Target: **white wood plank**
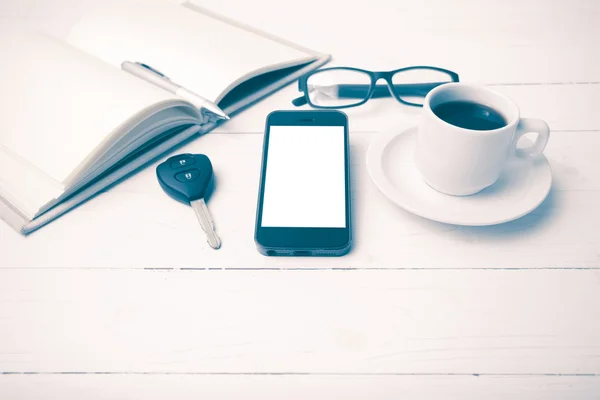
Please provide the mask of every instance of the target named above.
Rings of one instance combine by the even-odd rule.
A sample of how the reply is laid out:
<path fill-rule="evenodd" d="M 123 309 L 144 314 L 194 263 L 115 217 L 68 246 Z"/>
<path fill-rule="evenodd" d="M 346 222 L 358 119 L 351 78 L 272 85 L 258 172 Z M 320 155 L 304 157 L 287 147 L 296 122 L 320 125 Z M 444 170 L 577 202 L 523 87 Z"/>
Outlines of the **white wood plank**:
<path fill-rule="evenodd" d="M 48 398 L 66 400 L 126 400 L 143 399 L 147 400 L 164 399 L 195 400 L 204 398 L 213 400 L 238 399 L 288 400 L 333 399 L 362 400 L 366 399 L 389 400 L 401 398 L 407 400 L 439 399 L 454 400 L 479 400 L 484 398 L 490 400 L 590 400 L 600 392 L 600 378 L 583 376 L 572 377 L 558 376 L 360 376 L 313 376 L 183 375 L 153 375 L 10 375 L 0 376 L 0 396 L 7 399 L 35 400 Z"/>
<path fill-rule="evenodd" d="M 96 0 L 6 0 L 0 3 L 0 32 L 5 29 L 19 29 L 38 30 L 54 36 L 65 41 L 72 27 L 87 13 L 97 8 L 100 3 Z M 139 3 L 165 3 L 180 4 L 184 0 L 132 0 Z M 118 4 L 121 0 L 102 0 L 102 6 L 110 6 L 110 4 Z"/>
<path fill-rule="evenodd" d="M 546 120 L 553 131 L 578 130 L 600 130 L 600 114 L 597 109 L 598 99 L 600 95 L 600 84 L 583 84 L 569 85 L 558 84 L 554 85 L 491 85 L 492 88 L 506 94 L 518 104 L 523 117 L 540 118 Z M 390 132 L 409 125 L 417 125 L 421 109 L 416 107 L 405 106 L 390 98 L 371 100 L 363 106 L 344 110 L 348 115 L 352 132 Z M 300 95 L 295 84 L 293 84 L 263 100 L 251 108 L 238 114 L 230 121 L 216 129 L 215 132 L 230 133 L 250 132 L 263 133 L 266 117 L 274 109 L 311 109 L 307 106 L 296 108 L 290 102 Z M 473 78 L 463 75 L 463 81 L 473 82 Z"/>
<path fill-rule="evenodd" d="M 374 0 L 359 6 L 352 6 L 333 0 L 306 0 L 282 6 L 269 0 L 246 2 L 235 0 L 193 0 L 194 3 L 319 51 L 333 54 L 336 62 L 369 69 L 394 69 L 412 65 L 435 65 L 453 69 L 469 80 L 492 83 L 599 82 L 600 78 L 599 60 L 600 54 L 596 38 L 600 37 L 600 27 L 597 23 L 600 7 L 596 0 L 510 1 L 478 0 L 449 1 L 443 0 L 414 1 L 410 0 Z"/>
<path fill-rule="evenodd" d="M 229 135 L 209 134 L 185 146 L 181 151 L 207 153 L 213 161 L 217 182 L 215 193 L 208 203 L 224 245 L 218 252 L 210 249 L 191 209 L 170 199 L 160 188 L 155 178 L 154 165 L 91 200 L 28 237 L 21 237 L 4 224 L 0 224 L 0 267 L 115 268 L 434 268 L 598 268 L 600 264 L 600 214 L 593 211 L 600 201 L 600 169 L 594 149 L 600 145 L 600 132 L 554 132 L 546 153 L 552 165 L 554 177 L 553 189 L 548 199 L 534 212 L 516 221 L 498 226 L 473 228 L 451 226 L 422 219 L 399 209 L 380 194 L 370 180 L 364 164 L 365 153 L 373 134 L 351 134 L 355 248 L 349 255 L 341 258 L 266 258 L 257 253 L 253 240 L 262 135 Z"/>
<path fill-rule="evenodd" d="M 407 271 L 237 271 L 51 270 L 0 270 L 0 372 L 129 372 L 250 373 L 491 374 L 600 374 L 600 320 L 594 317 L 600 309 L 600 271 L 584 270 L 505 271 L 501 270 Z"/>
<path fill-rule="evenodd" d="M 600 36 L 600 25 L 594 23 L 600 14 L 600 8 L 595 0 L 544 2 L 526 2 L 466 1 L 458 6 L 449 2 L 380 1 L 372 4 L 370 8 L 340 8 L 337 2 L 318 1 L 319 13 L 313 13 L 312 0 L 295 5 L 301 10 L 273 6 L 269 0 L 249 3 L 231 0 L 203 5 L 267 30 L 273 24 L 281 24 L 273 28 L 282 36 L 319 49 L 331 41 L 331 48 L 343 47 L 340 51 L 322 49 L 337 55 L 332 65 L 352 65 L 366 68 L 387 69 L 409 65 L 426 64 L 445 66 L 458 72 L 462 81 L 491 84 L 510 95 L 521 106 L 524 115 L 546 119 L 554 130 L 600 130 L 600 116 L 593 107 L 600 93 L 600 51 L 593 38 Z M 96 5 L 94 1 L 55 0 L 51 2 L 40 1 L 10 2 L 0 12 L 4 17 L 2 25 L 34 27 L 65 36 L 66 26 L 71 24 L 86 10 Z M 419 110 L 401 105 L 390 99 L 383 99 L 349 111 L 355 131 L 390 130 L 408 120 L 415 121 Z M 298 95 L 294 84 L 243 113 L 217 131 L 224 132 L 262 132 L 265 116 L 274 109 L 293 108 L 290 101 Z M 504 88 L 501 84 L 550 83 L 580 83 L 576 85 L 548 85 Z M 401 43 L 391 51 L 385 40 L 396 36 L 401 37 Z M 332 18 L 340 22 L 334 26 L 339 34 L 331 35 L 331 24 L 319 23 Z M 305 21 L 314 21 L 314 26 L 307 30 Z M 302 38 L 294 39 L 293 32 L 302 33 Z M 261 9 L 270 9 L 270 13 L 256 12 Z M 288 18 L 291 12 L 299 18 Z M 385 23 L 390 18 L 397 22 Z"/>
<path fill-rule="evenodd" d="M 596 22 L 600 14 L 600 7 L 595 0 L 523 1 L 514 0 L 499 2 L 491 0 L 444 1 L 376 0 L 363 7 L 345 7 L 337 1 L 307 0 L 282 7 L 271 0 L 247 2 L 236 0 L 213 1 L 195 0 L 196 4 L 316 50 L 333 54 L 336 62 L 371 69 L 394 69 L 410 65 L 438 65 L 457 71 L 467 80 L 496 83 L 600 82 L 600 71 L 597 67 L 600 57 L 600 51 L 595 40 L 600 36 L 600 28 Z M 15 26 L 42 29 L 61 36 L 67 35 L 69 25 L 97 3 L 92 0 L 55 0 L 51 1 L 29 0 L 25 1 L 8 1 L 0 4 L 0 18 L 4 16 L 3 26 Z M 161 0 L 176 3 L 180 0 Z"/>

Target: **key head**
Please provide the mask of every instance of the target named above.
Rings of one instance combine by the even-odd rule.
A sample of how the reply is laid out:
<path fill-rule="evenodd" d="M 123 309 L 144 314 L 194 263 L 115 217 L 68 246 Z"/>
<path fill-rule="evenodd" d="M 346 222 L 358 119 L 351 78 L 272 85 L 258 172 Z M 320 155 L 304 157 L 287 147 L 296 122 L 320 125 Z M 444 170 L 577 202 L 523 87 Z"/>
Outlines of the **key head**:
<path fill-rule="evenodd" d="M 189 205 L 192 201 L 204 198 L 207 190 L 213 179 L 213 170 L 212 165 L 208 157 L 202 154 L 181 154 L 169 158 L 158 166 L 156 170 L 158 181 L 165 192 L 175 199 Z"/>

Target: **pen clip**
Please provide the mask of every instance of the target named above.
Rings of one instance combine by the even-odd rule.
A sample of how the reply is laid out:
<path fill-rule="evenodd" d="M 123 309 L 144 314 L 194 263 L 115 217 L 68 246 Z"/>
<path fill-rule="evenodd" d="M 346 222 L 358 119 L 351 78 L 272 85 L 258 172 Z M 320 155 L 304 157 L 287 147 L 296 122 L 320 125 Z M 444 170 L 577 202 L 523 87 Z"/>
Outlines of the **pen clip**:
<path fill-rule="evenodd" d="M 140 62 L 136 62 L 136 64 L 137 64 L 160 76 L 165 79 L 169 80 L 169 78 L 165 75 L 159 71 L 146 64 Z"/>

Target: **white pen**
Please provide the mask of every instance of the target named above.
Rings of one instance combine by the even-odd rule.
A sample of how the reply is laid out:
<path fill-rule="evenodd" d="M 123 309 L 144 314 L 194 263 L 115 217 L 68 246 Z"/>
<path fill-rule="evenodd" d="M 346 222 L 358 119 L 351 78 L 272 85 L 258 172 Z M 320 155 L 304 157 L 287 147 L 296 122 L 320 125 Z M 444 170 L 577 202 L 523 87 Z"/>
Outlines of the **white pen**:
<path fill-rule="evenodd" d="M 145 64 L 138 62 L 125 61 L 121 65 L 122 69 L 134 75 L 185 99 L 189 101 L 200 108 L 204 108 L 217 117 L 226 120 L 230 119 L 228 115 L 215 104 L 211 101 L 181 86 L 174 83 L 170 79 L 160 72 Z"/>

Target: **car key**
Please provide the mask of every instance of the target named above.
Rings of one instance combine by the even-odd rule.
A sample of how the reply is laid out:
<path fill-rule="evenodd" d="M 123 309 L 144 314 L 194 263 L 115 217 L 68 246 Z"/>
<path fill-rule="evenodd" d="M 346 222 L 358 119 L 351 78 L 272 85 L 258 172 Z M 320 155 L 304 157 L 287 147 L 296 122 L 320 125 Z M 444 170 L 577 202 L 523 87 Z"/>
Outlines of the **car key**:
<path fill-rule="evenodd" d="M 207 236 L 207 242 L 214 249 L 218 249 L 221 245 L 221 241 L 216 232 L 214 223 L 204 200 L 207 190 L 213 179 L 213 168 L 208 156 L 201 154 L 181 154 L 169 158 L 158 166 L 156 170 L 158 180 L 163 190 L 173 198 L 189 205 L 193 208 L 200 223 Z"/>

